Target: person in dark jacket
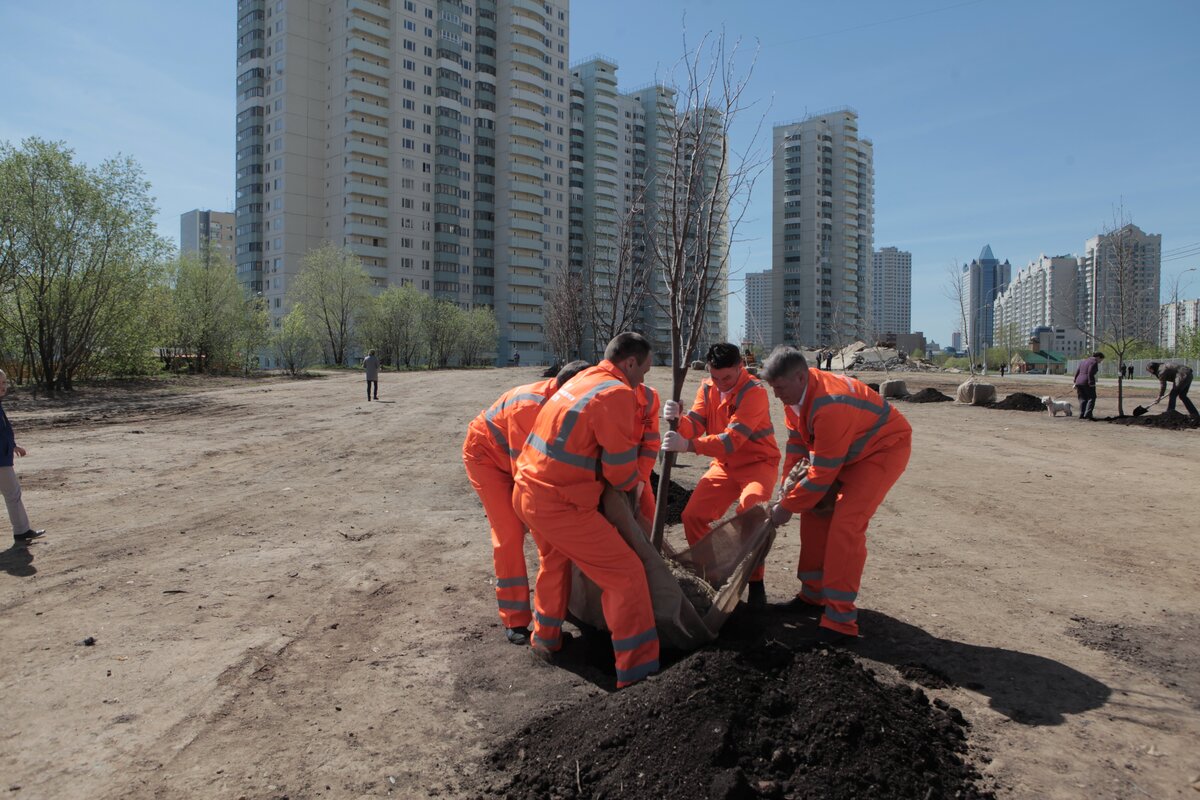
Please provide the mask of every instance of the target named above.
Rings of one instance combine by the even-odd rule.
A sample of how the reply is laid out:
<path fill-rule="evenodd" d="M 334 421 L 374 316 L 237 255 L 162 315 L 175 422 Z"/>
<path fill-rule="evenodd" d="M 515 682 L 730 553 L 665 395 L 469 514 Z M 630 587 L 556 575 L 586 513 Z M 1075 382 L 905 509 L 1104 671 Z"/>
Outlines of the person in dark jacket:
<path fill-rule="evenodd" d="M 45 530 L 35 530 L 31 527 L 22 499 L 21 488 L 14 469 L 14 456 L 26 456 L 26 450 L 16 444 L 13 429 L 0 403 L 0 492 L 4 497 L 9 517 L 13 527 L 14 541 L 19 545 L 44 534 Z M 0 399 L 7 393 L 7 375 L 0 369 Z"/>
<path fill-rule="evenodd" d="M 1092 356 L 1080 362 L 1075 373 L 1074 384 L 1080 407 L 1080 420 L 1095 420 L 1093 415 L 1096 398 L 1096 380 L 1099 367 L 1105 356 L 1100 352 L 1094 352 Z"/>
<path fill-rule="evenodd" d="M 1168 382 L 1172 384 L 1168 402 L 1167 413 L 1175 411 L 1176 400 L 1182 400 L 1192 419 L 1200 421 L 1200 415 L 1194 405 L 1187 396 L 1193 377 L 1193 370 L 1189 366 L 1182 364 L 1152 362 L 1147 365 L 1147 371 L 1160 380 L 1160 389 L 1159 400 L 1166 394 Z"/>

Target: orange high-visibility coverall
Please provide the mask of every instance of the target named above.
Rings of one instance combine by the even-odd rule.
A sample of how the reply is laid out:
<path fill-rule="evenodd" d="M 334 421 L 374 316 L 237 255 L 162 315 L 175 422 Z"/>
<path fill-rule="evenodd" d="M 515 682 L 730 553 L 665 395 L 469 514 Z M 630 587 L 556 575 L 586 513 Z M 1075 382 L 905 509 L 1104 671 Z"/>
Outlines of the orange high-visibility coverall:
<path fill-rule="evenodd" d="M 661 408 L 660 398 L 657 391 L 644 383 L 635 389 L 638 405 L 638 412 L 642 422 L 642 436 L 638 456 L 638 465 L 642 488 L 638 512 L 640 516 L 652 521 L 654 516 L 656 499 L 650 480 L 651 473 L 655 464 L 661 442 L 659 430 L 659 416 Z"/>
<path fill-rule="evenodd" d="M 534 595 L 534 647 L 553 652 L 561 648 L 561 629 L 569 601 L 572 562 L 602 590 L 602 611 L 612 635 L 618 688 L 637 682 L 658 669 L 659 644 L 645 571 L 638 557 L 597 509 L 605 480 L 620 491 L 631 491 L 639 482 L 638 456 L 643 430 L 634 390 L 623 373 L 607 359 L 570 380 L 544 405 L 517 461 L 514 502 L 518 514 L 528 525 L 539 550 L 540 564 Z"/>
<path fill-rule="evenodd" d="M 463 460 L 469 480 L 479 496 L 490 524 L 499 615 L 506 628 L 528 627 L 532 619 L 524 547 L 525 525 L 515 513 L 512 500 L 516 458 L 543 404 L 556 390 L 556 379 L 516 387 L 502 394 L 488 410 L 480 413 L 469 425 L 463 448 Z"/>
<path fill-rule="evenodd" d="M 694 544 L 707 535 L 713 522 L 720 518 L 736 499 L 738 514 L 770 498 L 777 480 L 780 455 L 770 417 L 769 397 L 765 385 L 751 377 L 743 366 L 735 386 L 723 397 L 710 378 L 702 381 L 691 409 L 678 420 L 678 433 L 690 440 L 694 453 L 715 457 L 707 472 L 702 476 L 682 513 L 685 534 L 689 544 Z M 751 580 L 763 580 L 764 568 L 760 563 L 751 575 Z"/>
<path fill-rule="evenodd" d="M 807 387 L 800 403 L 785 409 L 788 438 L 784 471 L 787 475 L 800 458 L 808 457 L 811 463 L 806 475 L 781 502 L 784 508 L 800 515 L 801 546 L 797 576 L 802 581 L 801 599 L 825 607 L 820 625 L 845 634 L 858 635 L 856 600 L 867 555 L 866 534 L 869 521 L 908 463 L 911 449 L 911 427 L 905 418 L 870 388 L 856 379 L 810 368 Z M 836 478 L 842 484 L 832 516 L 818 516 L 808 512 L 827 492 Z"/>

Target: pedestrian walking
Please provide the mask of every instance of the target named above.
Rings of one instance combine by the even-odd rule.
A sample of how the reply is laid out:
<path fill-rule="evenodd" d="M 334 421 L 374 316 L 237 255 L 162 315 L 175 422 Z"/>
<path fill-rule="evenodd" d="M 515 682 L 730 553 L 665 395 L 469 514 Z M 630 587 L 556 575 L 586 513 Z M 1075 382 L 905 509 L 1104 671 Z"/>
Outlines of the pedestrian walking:
<path fill-rule="evenodd" d="M 367 401 L 378 400 L 378 385 L 379 363 L 375 350 L 371 349 L 363 360 L 362 367 L 365 373 L 367 388 Z"/>
<path fill-rule="evenodd" d="M 43 535 L 45 529 L 32 529 L 22 498 L 21 487 L 14 468 L 14 457 L 25 457 L 28 451 L 16 444 L 14 431 L 0 402 L 0 493 L 3 494 L 13 531 L 14 542 L 19 545 Z M 7 374 L 0 369 L 0 400 L 7 394 Z"/>
<path fill-rule="evenodd" d="M 1097 396 L 1096 387 L 1096 381 L 1100 363 L 1106 358 L 1102 352 L 1096 352 L 1079 363 L 1074 378 L 1074 385 L 1080 406 L 1080 420 L 1094 420 L 1094 408 Z"/>

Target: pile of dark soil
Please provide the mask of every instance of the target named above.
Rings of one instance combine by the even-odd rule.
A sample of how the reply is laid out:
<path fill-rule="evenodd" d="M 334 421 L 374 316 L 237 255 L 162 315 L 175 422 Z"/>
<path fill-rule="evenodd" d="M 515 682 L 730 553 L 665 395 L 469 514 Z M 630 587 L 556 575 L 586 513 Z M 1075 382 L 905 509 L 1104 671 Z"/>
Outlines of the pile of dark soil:
<path fill-rule="evenodd" d="M 954 398 L 946 395 L 935 388 L 929 387 L 914 394 L 910 394 L 905 398 L 908 402 L 919 403 L 942 402 L 953 402 Z"/>
<path fill-rule="evenodd" d="M 682 511 L 690 498 L 692 490 L 686 489 L 674 481 L 670 481 L 667 499 L 668 503 L 666 518 L 666 525 L 680 524 Z M 658 497 L 659 476 L 657 471 L 652 471 L 650 478 L 651 485 L 655 492 L 655 496 Z"/>
<path fill-rule="evenodd" d="M 664 674 L 629 689 L 564 708 L 521 731 L 488 756 L 490 784 L 481 788 L 485 794 L 515 798 L 693 797 L 698 798 L 993 798 L 979 783 L 979 774 L 962 760 L 965 721 L 959 712 L 941 701 L 931 702 L 920 688 L 886 686 L 845 652 L 823 649 L 795 652 L 777 643 L 760 644 L 741 652 L 696 652 Z"/>
<path fill-rule="evenodd" d="M 1046 411 L 1046 407 L 1040 398 L 1023 392 L 1015 392 L 1006 396 L 1004 400 L 991 404 L 990 408 L 1001 410 L 1014 410 L 1019 411 L 1042 412 Z"/>
<path fill-rule="evenodd" d="M 1193 421 L 1188 415 L 1175 411 L 1168 411 L 1157 415 L 1149 414 L 1138 417 L 1130 416 L 1105 418 L 1107 422 L 1124 425 L 1149 427 L 1168 430 L 1186 430 L 1200 428 L 1200 422 Z"/>

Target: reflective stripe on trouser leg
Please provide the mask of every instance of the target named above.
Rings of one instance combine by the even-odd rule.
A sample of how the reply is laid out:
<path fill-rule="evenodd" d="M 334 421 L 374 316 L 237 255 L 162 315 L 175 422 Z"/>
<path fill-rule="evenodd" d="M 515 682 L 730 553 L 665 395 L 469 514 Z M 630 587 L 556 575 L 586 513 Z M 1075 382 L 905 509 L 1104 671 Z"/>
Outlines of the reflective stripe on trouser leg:
<path fill-rule="evenodd" d="M 858 635 L 856 600 L 867 555 L 866 534 L 870 520 L 907 465 L 911 447 L 911 437 L 906 436 L 891 447 L 864 460 L 843 469 L 838 477 L 842 484 L 842 495 L 831 519 L 825 552 L 822 592 L 825 610 L 819 625 L 849 635 Z"/>
<path fill-rule="evenodd" d="M 9 518 L 15 535 L 21 535 L 32 528 L 23 504 L 21 488 L 14 468 L 10 466 L 0 468 L 0 492 L 4 497 Z"/>
<path fill-rule="evenodd" d="M 760 462 L 754 464 L 742 466 L 729 471 L 741 487 L 736 513 L 742 513 L 754 506 L 770 500 L 778 474 L 778 463 Z M 763 581 L 765 573 L 765 561 L 766 553 L 764 553 L 764 561 L 759 563 L 750 575 L 750 581 Z"/>
<path fill-rule="evenodd" d="M 541 645 L 536 637 L 565 615 L 570 584 L 570 563 L 574 564 L 601 589 L 604 619 L 612 635 L 619 687 L 627 685 L 658 669 L 659 644 L 645 571 L 641 561 L 616 530 L 599 512 L 579 510 L 565 505 L 537 508 L 536 515 L 531 512 L 534 505 L 522 491 L 517 492 L 523 518 L 529 522 L 542 559 L 534 596 L 535 619 L 535 645 Z M 543 598 L 544 591 L 555 593 Z M 559 569 L 559 558 L 566 569 Z M 544 621 L 543 617 L 558 618 Z M 619 644 L 627 649 L 616 649 Z"/>
<path fill-rule="evenodd" d="M 828 516 L 820 516 L 803 511 L 800 515 L 800 551 L 796 576 L 801 580 L 801 596 L 807 601 L 817 605 L 823 604 L 822 592 L 826 547 L 832 518 Z"/>
<path fill-rule="evenodd" d="M 513 481 L 510 474 L 491 463 L 464 458 L 468 478 L 481 500 L 490 525 L 494 568 L 497 581 L 496 594 L 499 615 L 505 628 L 527 627 L 532 619 L 529 603 L 529 591 L 524 549 L 525 525 L 515 512 L 513 505 Z"/>

